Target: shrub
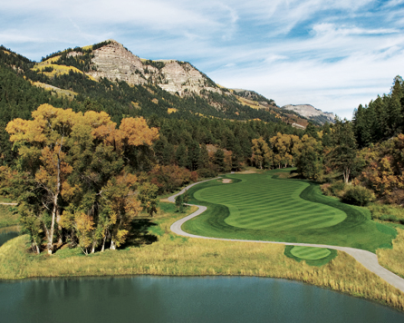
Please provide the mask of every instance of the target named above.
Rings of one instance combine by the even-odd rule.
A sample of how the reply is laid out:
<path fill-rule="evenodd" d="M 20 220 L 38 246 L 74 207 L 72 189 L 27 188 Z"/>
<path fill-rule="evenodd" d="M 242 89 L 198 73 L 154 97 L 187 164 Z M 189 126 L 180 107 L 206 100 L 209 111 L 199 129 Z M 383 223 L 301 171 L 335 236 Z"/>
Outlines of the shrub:
<path fill-rule="evenodd" d="M 348 188 L 345 193 L 342 197 L 342 201 L 346 203 L 355 205 L 364 206 L 371 202 L 375 200 L 375 196 L 373 192 L 370 190 L 364 187 L 360 186 L 353 186 L 349 188 Z"/>
<path fill-rule="evenodd" d="M 327 196 L 328 196 L 332 195 L 329 189 L 331 185 L 332 184 L 326 183 L 322 185 L 320 185 L 320 188 L 323 194 Z"/>
<path fill-rule="evenodd" d="M 331 196 L 335 196 L 342 197 L 345 193 L 345 184 L 341 181 L 339 181 L 332 184 L 328 183 L 326 183 L 320 186 L 321 189 L 324 195 Z"/>
<path fill-rule="evenodd" d="M 198 172 L 196 171 L 192 171 L 190 175 L 190 181 L 193 182 L 197 182 L 199 177 Z"/>
<path fill-rule="evenodd" d="M 394 190 L 385 196 L 385 201 L 390 204 L 398 204 L 400 205 L 404 203 L 404 190 L 400 189 L 394 189 Z"/>
<path fill-rule="evenodd" d="M 398 205 L 388 205 L 379 203 L 375 203 L 368 206 L 368 208 L 371 212 L 372 215 L 372 219 L 379 219 L 379 220 L 391 222 L 404 224 L 404 209 L 402 206 Z"/>
<path fill-rule="evenodd" d="M 216 169 L 212 168 L 200 168 L 202 169 L 198 169 L 197 172 L 199 176 L 199 177 L 206 178 L 216 177 L 218 173 Z"/>
<path fill-rule="evenodd" d="M 168 166 L 155 166 L 149 174 L 150 181 L 158 187 L 158 194 L 163 194 L 167 192 L 172 192 L 177 189 L 181 187 L 185 184 L 198 180 L 198 175 L 196 172 L 192 172 L 185 168 L 174 165 Z"/>
<path fill-rule="evenodd" d="M 341 197 L 345 194 L 345 183 L 341 181 L 339 181 L 332 184 L 331 184 L 329 189 L 332 194 L 332 195 L 336 196 Z"/>

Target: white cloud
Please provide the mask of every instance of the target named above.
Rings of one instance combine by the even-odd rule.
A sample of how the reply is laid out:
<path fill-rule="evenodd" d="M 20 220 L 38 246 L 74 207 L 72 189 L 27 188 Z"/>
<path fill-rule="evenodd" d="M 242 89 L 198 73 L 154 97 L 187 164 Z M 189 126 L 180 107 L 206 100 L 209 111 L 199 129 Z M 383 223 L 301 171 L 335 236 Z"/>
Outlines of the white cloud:
<path fill-rule="evenodd" d="M 16 44 L 28 42 L 33 42 L 31 43 L 37 42 L 41 42 L 45 41 L 43 37 L 39 37 L 32 35 L 23 34 L 19 31 L 14 29 L 9 29 L 0 32 L 0 39 L 3 44 Z"/>
<path fill-rule="evenodd" d="M 234 74 L 230 71 L 218 71 L 213 74 L 213 79 L 224 85 L 236 88 L 245 88 L 252 89 L 276 101 L 278 105 L 309 103 L 324 111 L 332 111 L 343 117 L 351 118 L 353 109 L 360 104 L 367 104 L 371 99 L 375 99 L 377 95 L 388 92 L 394 77 L 398 72 L 397 67 L 404 59 L 404 52 L 400 55 L 384 61 L 378 60 L 377 55 L 366 57 L 353 57 L 334 64 L 320 64 L 316 61 L 279 62 L 273 65 L 258 69 L 246 69 L 240 70 Z"/>
<path fill-rule="evenodd" d="M 399 5 L 404 4 L 404 0 L 389 0 L 391 1 L 387 1 L 384 5 L 385 8 L 389 8 L 394 7 Z"/>
<path fill-rule="evenodd" d="M 229 0 L 225 1 L 207 0 L 198 2 L 185 0 L 116 0 L 112 2 L 108 0 L 74 0 L 50 1 L 19 0 L 5 2 L 0 13 L 0 43 L 33 59 L 37 59 L 57 50 L 94 43 L 112 38 L 122 43 L 134 53 L 145 58 L 169 58 L 189 61 L 222 85 L 232 87 L 252 89 L 274 99 L 278 104 L 299 103 L 310 103 L 323 110 L 333 110 L 350 118 L 352 109 L 360 103 L 365 103 L 388 90 L 395 75 L 404 73 L 404 37 L 403 0 L 392 0 L 376 10 L 377 0 L 270 0 Z"/>

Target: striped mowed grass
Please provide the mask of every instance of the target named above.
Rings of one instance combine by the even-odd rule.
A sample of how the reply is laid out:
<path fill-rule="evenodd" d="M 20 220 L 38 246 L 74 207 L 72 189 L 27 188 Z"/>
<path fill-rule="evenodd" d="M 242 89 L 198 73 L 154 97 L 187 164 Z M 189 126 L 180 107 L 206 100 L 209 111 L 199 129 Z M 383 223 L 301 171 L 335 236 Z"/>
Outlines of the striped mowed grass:
<path fill-rule="evenodd" d="M 353 247 L 375 252 L 378 248 L 390 248 L 397 233 L 394 229 L 373 221 L 367 209 L 345 204 L 334 198 L 322 195 L 318 184 L 301 180 L 275 178 L 279 170 L 265 172 L 261 174 L 234 174 L 223 176 L 232 180 L 232 183 L 225 184 L 220 180 L 214 180 L 197 185 L 189 189 L 190 204 L 204 205 L 208 207 L 207 211 L 183 224 L 182 229 L 193 234 L 213 237 L 252 240 L 261 240 L 285 242 L 295 242 Z"/>
<path fill-rule="evenodd" d="M 341 222 L 347 217 L 346 213 L 341 210 L 319 203 L 315 204 L 309 201 L 303 200 L 299 196 L 303 190 L 310 185 L 302 181 L 289 181 L 278 179 L 271 179 L 269 176 L 255 175 L 235 175 L 231 177 L 244 179 L 244 181 L 235 185 L 208 187 L 198 191 L 193 195 L 197 200 L 221 204 L 227 206 L 230 211 L 230 216 L 225 219 L 226 224 L 236 227 L 250 229 L 259 229 L 283 231 L 284 230 L 293 230 L 314 229 L 332 226 Z"/>
<path fill-rule="evenodd" d="M 330 255 L 331 251 L 327 249 L 323 248 L 308 247 L 302 246 L 295 246 L 290 250 L 291 254 L 298 258 L 306 260 L 315 260 L 322 259 Z"/>
<path fill-rule="evenodd" d="M 289 258 L 291 258 L 299 262 L 304 261 L 309 265 L 312 266 L 320 267 L 326 264 L 337 257 L 338 254 L 336 250 L 323 248 L 300 246 L 286 245 L 285 247 L 284 254 Z"/>

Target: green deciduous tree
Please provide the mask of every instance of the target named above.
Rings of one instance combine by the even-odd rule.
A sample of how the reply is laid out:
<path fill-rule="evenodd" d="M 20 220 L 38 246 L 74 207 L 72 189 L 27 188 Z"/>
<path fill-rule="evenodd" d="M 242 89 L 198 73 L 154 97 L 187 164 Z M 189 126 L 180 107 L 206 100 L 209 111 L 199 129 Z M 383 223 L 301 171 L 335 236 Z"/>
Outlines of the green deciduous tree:
<path fill-rule="evenodd" d="M 347 121 L 346 119 L 342 121 L 338 118 L 336 118 L 336 122 L 334 127 L 333 138 L 333 147 L 327 157 L 329 165 L 334 169 L 335 169 L 343 173 L 344 183 L 348 183 L 349 179 L 352 169 L 356 167 L 355 165 L 356 161 L 356 142 L 351 122 Z"/>
<path fill-rule="evenodd" d="M 143 210 L 147 212 L 151 217 L 157 212 L 158 200 L 157 196 L 158 188 L 157 186 L 148 182 L 145 182 L 140 186 L 138 198 L 140 200 Z"/>
<path fill-rule="evenodd" d="M 301 141 L 299 148 L 300 153 L 297 158 L 297 170 L 299 174 L 306 178 L 316 180 L 322 176 L 323 170 L 323 160 L 321 156 L 322 146 L 320 142 L 317 142 L 315 138 L 304 135 Z"/>
<path fill-rule="evenodd" d="M 184 211 L 184 203 L 183 196 L 182 194 L 177 196 L 176 196 L 175 200 L 175 204 L 178 212 L 183 213 Z"/>

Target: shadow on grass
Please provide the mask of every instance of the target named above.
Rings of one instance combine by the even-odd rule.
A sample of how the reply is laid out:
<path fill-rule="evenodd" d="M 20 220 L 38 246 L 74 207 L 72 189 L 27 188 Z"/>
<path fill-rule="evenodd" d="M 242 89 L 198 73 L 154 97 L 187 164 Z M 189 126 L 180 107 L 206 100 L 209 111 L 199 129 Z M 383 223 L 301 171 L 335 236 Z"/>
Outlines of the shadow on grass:
<path fill-rule="evenodd" d="M 149 230 L 158 225 L 150 219 L 134 219 L 131 224 L 127 238 L 125 243 L 119 248 L 122 249 L 129 247 L 134 247 L 132 246 L 138 247 L 145 244 L 149 245 L 157 241 L 158 237 L 154 234 L 150 234 Z"/>

